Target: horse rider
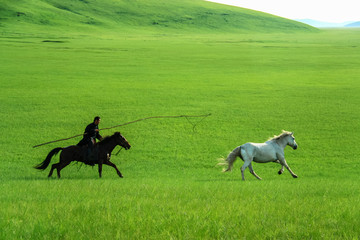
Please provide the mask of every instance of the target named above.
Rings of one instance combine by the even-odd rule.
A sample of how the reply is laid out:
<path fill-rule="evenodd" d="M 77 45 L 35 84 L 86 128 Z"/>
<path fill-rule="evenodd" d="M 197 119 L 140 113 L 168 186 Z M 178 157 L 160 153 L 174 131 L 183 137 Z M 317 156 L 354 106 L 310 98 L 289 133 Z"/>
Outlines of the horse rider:
<path fill-rule="evenodd" d="M 100 140 L 100 141 L 104 138 L 100 135 L 98 126 L 101 120 L 100 116 L 96 116 L 93 122 L 87 125 L 84 132 L 83 137 L 77 145 L 78 146 L 87 146 L 87 150 L 85 153 L 85 160 L 89 161 L 90 165 L 94 165 L 94 164 L 96 160 L 96 156 L 93 152 L 95 143 L 96 143 L 96 139 Z"/>

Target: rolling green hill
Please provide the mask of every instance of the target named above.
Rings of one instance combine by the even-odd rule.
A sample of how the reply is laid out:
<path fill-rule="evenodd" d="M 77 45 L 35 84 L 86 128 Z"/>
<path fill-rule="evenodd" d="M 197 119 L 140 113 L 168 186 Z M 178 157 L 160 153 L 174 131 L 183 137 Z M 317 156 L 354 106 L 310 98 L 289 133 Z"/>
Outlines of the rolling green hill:
<path fill-rule="evenodd" d="M 111 31 L 120 33 L 129 32 L 226 32 L 283 32 L 316 31 L 317 29 L 307 25 L 261 12 L 197 0 L 174 0 L 170 1 L 164 0 L 105 0 L 101 1 L 93 0 L 56 0 L 10 1 L 0 0 L 0 32 L 25 32 L 32 33 L 40 31 L 73 32 L 84 32 Z"/>

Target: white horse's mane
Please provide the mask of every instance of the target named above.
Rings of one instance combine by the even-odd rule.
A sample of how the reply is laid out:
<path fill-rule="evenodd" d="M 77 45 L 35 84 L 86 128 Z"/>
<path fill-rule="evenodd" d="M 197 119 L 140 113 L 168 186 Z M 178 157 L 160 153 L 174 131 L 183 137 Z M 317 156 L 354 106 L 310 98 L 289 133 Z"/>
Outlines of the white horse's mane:
<path fill-rule="evenodd" d="M 274 135 L 274 137 L 268 139 L 271 140 L 278 140 L 283 138 L 287 136 L 291 136 L 293 133 L 288 131 L 282 130 L 282 133 L 279 135 Z"/>

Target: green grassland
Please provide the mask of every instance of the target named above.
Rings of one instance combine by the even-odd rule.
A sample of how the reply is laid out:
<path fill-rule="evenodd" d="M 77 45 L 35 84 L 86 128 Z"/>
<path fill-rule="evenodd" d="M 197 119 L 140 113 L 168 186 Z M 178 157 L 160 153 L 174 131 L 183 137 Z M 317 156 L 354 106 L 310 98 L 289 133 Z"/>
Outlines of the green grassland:
<path fill-rule="evenodd" d="M 163 1 L 156 6 L 140 1 L 99 1 L 77 1 L 51 1 L 2 1 L 0 28 L 0 113 L 2 118 L 0 168 L 0 239 L 356 239 L 360 238 L 360 201 L 359 164 L 360 74 L 360 30 L 319 30 L 262 13 L 199 1 L 172 1 L 168 11 Z M 102 132 L 102 135 L 110 135 L 118 129 L 132 145 L 131 149 L 112 157 L 125 177 L 121 180 L 114 170 L 104 165 L 102 179 L 98 178 L 97 168 L 73 164 L 62 170 L 62 179 L 47 178 L 48 170 L 41 172 L 31 168 L 43 160 L 48 152 L 55 147 L 77 144 L 78 138 L 33 149 L 33 145 L 81 133 L 95 115 L 101 115 L 103 128 L 145 117 L 161 115 L 202 114 L 213 113 L 194 128 L 186 119 L 153 119 Z M 236 162 L 232 173 L 222 173 L 216 161 L 241 143 L 265 141 L 282 130 L 294 131 L 299 148 L 295 151 L 288 147 L 285 151 L 288 163 L 299 178 L 294 180 L 288 172 L 278 176 L 279 164 L 254 164 L 254 169 L 264 180 L 258 181 L 247 170 L 245 182 L 241 181 L 241 159 Z M 245 23 L 240 19 L 244 13 L 266 19 L 272 28 L 261 27 L 261 20 Z M 220 18 L 206 26 L 198 15 L 207 11 Z M 126 12 L 139 17 L 115 18 L 113 14 L 122 3 Z M 219 20 L 222 15 L 232 24 L 238 19 L 238 23 L 224 28 Z M 177 19 L 181 16 L 192 18 L 193 24 L 185 24 Z M 83 23 L 86 17 L 102 24 Z M 17 12 L 25 12 L 25 16 L 12 16 Z M 281 22 L 285 27 L 276 28 L 276 21 Z M 195 123 L 201 119 L 188 119 Z"/>

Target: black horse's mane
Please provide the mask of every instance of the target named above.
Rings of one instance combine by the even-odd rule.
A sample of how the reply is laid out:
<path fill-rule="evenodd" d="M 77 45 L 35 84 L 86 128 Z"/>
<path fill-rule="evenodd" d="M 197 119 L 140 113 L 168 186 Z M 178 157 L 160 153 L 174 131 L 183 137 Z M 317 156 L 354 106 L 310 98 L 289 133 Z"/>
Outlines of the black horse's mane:
<path fill-rule="evenodd" d="M 106 144 L 112 140 L 115 136 L 116 135 L 120 135 L 120 132 L 115 132 L 114 134 L 110 136 L 106 136 L 104 139 L 97 143 L 101 145 Z"/>

